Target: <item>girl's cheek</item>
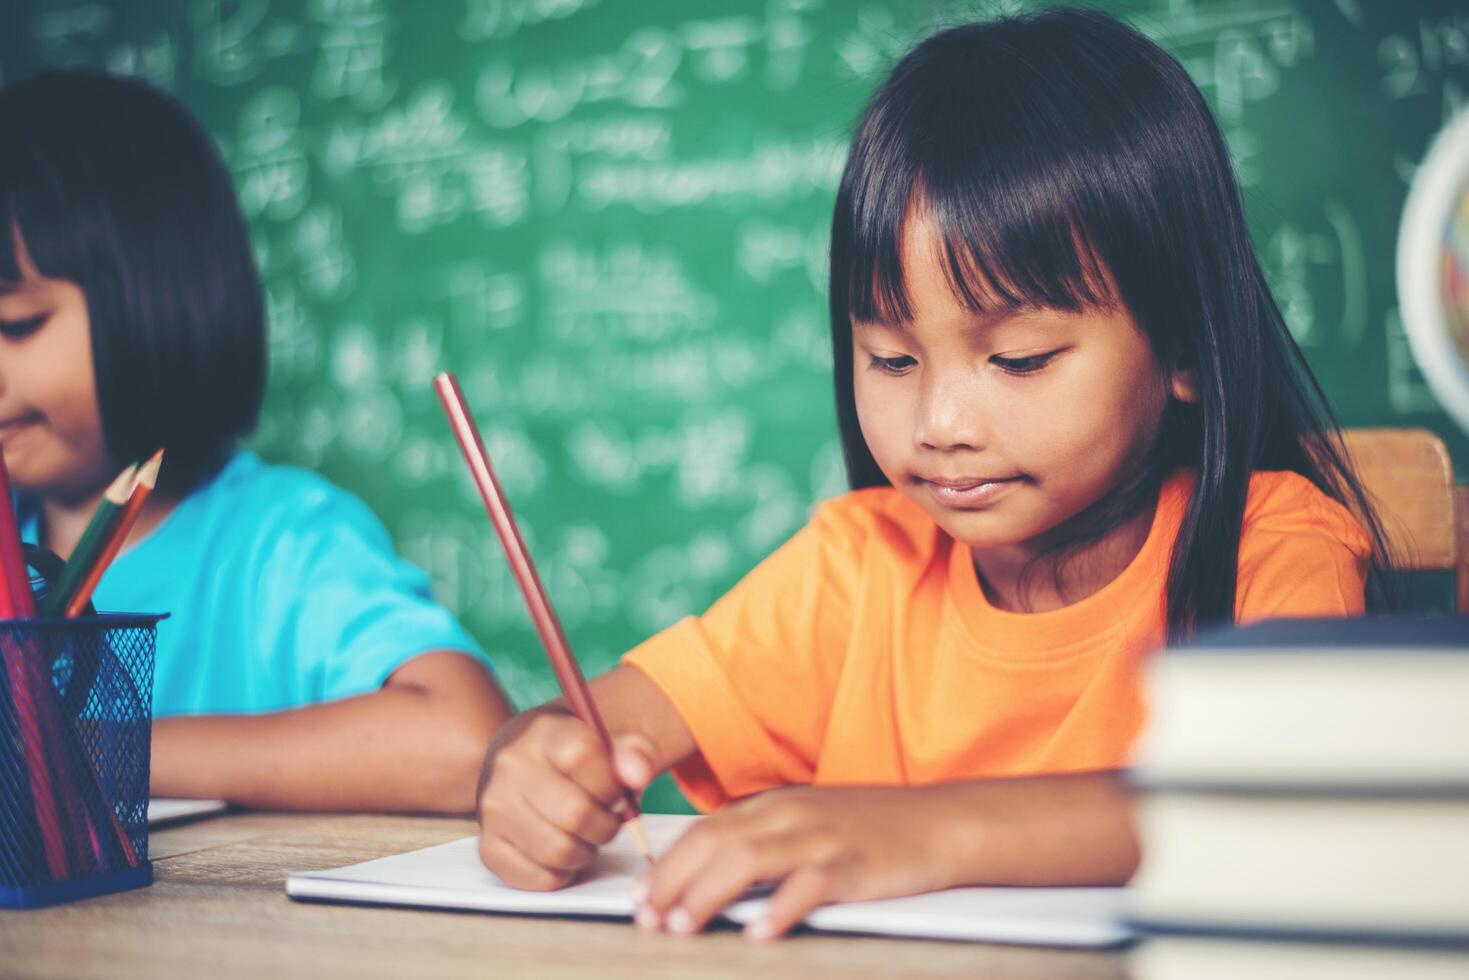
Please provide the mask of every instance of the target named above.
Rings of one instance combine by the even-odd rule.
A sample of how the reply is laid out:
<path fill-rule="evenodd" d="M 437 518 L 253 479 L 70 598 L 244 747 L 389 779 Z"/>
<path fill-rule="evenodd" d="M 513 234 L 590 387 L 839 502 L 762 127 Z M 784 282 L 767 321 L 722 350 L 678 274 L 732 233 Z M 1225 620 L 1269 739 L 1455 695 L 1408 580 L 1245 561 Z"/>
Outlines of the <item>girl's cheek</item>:
<path fill-rule="evenodd" d="M 67 441 L 91 455 L 99 452 L 103 444 L 102 423 L 97 391 L 90 357 L 79 357 L 73 363 L 77 366 L 62 381 L 57 394 L 57 412 L 60 425 L 64 426 Z"/>
<path fill-rule="evenodd" d="M 41 433 L 50 445 L 47 455 L 61 472 L 53 474 L 54 478 L 69 484 L 86 484 L 105 476 L 109 468 L 95 386 L 87 379 L 72 377 L 52 377 L 50 383 L 38 387 L 32 400 L 33 407 L 45 415 L 45 423 Z"/>
<path fill-rule="evenodd" d="M 869 450 L 880 467 L 891 475 L 891 470 L 904 455 L 904 448 L 912 445 L 913 435 L 912 424 L 913 416 L 911 408 L 904 406 L 899 400 L 891 398 L 879 402 L 871 397 L 865 399 L 859 394 L 857 399 L 858 421 Z"/>

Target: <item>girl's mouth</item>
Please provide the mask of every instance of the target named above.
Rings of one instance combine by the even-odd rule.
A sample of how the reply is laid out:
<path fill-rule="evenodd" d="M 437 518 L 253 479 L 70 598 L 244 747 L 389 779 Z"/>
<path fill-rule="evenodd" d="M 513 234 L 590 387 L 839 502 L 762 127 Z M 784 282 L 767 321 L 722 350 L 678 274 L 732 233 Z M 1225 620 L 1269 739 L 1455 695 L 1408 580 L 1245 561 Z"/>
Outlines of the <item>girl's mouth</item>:
<path fill-rule="evenodd" d="M 36 412 L 0 422 L 0 444 L 4 443 L 22 431 L 40 422 L 41 418 Z"/>
<path fill-rule="evenodd" d="M 986 507 L 1023 481 L 1023 476 L 1001 477 L 981 477 L 964 477 L 948 479 L 919 479 L 922 484 L 940 505 L 956 509 L 980 509 Z"/>

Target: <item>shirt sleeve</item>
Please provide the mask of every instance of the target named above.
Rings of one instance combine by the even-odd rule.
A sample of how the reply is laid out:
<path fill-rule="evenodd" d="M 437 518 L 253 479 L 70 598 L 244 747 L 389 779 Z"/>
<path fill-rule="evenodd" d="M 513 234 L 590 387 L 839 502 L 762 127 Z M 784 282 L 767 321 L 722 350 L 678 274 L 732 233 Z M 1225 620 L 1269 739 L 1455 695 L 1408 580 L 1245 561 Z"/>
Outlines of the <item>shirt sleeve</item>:
<path fill-rule="evenodd" d="M 334 487 L 329 487 L 283 521 L 264 562 L 259 589 L 264 660 L 294 672 L 311 701 L 333 700 L 378 690 L 398 667 L 418 655 L 437 650 L 465 651 L 489 665 L 484 653 L 448 610 L 433 600 L 429 580 L 421 570 L 396 555 L 386 529 L 359 499 Z"/>
<path fill-rule="evenodd" d="M 811 781 L 847 645 L 854 601 L 861 574 L 861 532 L 836 503 L 819 508 L 812 521 L 740 581 L 702 616 L 686 618 L 632 650 L 623 660 L 645 673 L 673 703 L 698 744 L 698 755 L 675 769 L 674 778 L 694 805 L 706 812 L 730 800 L 776 786 Z"/>
<path fill-rule="evenodd" d="M 1248 506 L 1241 538 L 1236 612 L 1240 624 L 1274 618 L 1362 615 L 1365 607 L 1365 589 L 1371 554 L 1370 539 L 1346 509 L 1317 490 L 1303 476 L 1281 473 L 1281 481 Z"/>

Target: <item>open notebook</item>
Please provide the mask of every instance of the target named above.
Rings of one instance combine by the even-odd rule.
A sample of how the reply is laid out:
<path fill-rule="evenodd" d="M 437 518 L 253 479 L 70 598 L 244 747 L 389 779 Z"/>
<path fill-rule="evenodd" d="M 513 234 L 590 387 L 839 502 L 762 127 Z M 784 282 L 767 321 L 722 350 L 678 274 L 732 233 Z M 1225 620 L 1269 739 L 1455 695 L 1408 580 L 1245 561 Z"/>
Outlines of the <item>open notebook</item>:
<path fill-rule="evenodd" d="M 228 804 L 222 800 L 207 800 L 160 798 L 154 797 L 149 800 L 147 814 L 148 823 L 150 827 L 221 812 L 228 808 Z"/>
<path fill-rule="evenodd" d="M 286 883 L 287 894 L 296 899 L 527 914 L 632 918 L 630 888 L 644 862 L 625 832 L 604 848 L 586 877 L 578 883 L 551 893 L 519 891 L 504 884 L 481 864 L 473 837 L 429 848 L 331 870 L 291 874 Z M 1123 923 L 1126 890 L 1117 888 L 963 888 L 904 898 L 835 905 L 817 909 L 807 920 L 807 926 L 826 931 L 1062 946 L 1113 946 L 1131 937 Z M 655 853 L 662 853 L 696 817 L 647 813 L 644 818 Z M 738 923 L 752 921 L 763 907 L 763 898 L 746 898 L 727 909 L 724 917 Z"/>

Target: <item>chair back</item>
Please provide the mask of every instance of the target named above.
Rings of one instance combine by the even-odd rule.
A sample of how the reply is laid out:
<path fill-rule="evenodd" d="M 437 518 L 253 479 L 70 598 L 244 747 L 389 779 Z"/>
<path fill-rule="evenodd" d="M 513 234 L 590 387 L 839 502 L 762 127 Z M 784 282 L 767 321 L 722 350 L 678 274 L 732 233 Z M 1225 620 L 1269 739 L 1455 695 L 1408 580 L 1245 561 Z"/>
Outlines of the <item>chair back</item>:
<path fill-rule="evenodd" d="M 1366 492 L 1376 510 L 1398 568 L 1419 571 L 1455 571 L 1456 603 L 1459 613 L 1469 612 L 1469 503 L 1469 487 L 1456 487 L 1447 447 L 1433 432 L 1420 429 L 1367 428 L 1344 430 L 1345 447 Z"/>

